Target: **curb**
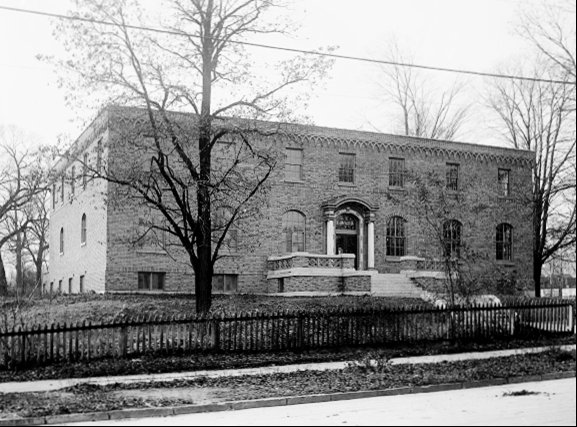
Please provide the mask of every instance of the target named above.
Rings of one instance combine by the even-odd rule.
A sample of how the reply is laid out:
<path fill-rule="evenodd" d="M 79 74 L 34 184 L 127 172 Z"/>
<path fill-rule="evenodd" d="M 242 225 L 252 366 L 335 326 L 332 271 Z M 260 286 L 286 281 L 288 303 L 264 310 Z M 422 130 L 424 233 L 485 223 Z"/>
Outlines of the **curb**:
<path fill-rule="evenodd" d="M 70 414 L 28 418 L 20 418 L 0 420 L 0 427 L 9 426 L 22 426 L 52 424 L 62 424 L 80 422 L 102 421 L 135 418 L 163 417 L 188 414 L 239 410 L 326 402 L 411 394 L 417 394 L 475 388 L 549 380 L 575 378 L 576 371 L 568 371 L 532 376 L 498 378 L 480 381 L 462 382 L 421 386 L 393 388 L 391 389 L 297 396 L 270 398 L 255 400 L 237 401 L 200 405 L 186 405 L 173 407 L 155 408 L 139 408 L 89 413 Z"/>

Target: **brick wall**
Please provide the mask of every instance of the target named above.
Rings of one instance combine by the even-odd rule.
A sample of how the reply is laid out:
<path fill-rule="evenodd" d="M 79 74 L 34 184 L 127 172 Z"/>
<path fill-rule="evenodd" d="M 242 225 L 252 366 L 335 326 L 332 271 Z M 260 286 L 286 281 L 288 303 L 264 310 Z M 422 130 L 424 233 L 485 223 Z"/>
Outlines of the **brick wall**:
<path fill-rule="evenodd" d="M 344 278 L 344 288 L 345 292 L 367 292 L 367 293 L 371 291 L 371 276 L 365 275 L 367 276 L 350 276 Z"/>
<path fill-rule="evenodd" d="M 55 206 L 51 206 L 49 236 L 50 260 L 46 290 L 49 291 L 51 282 L 53 286 L 53 291 L 57 292 L 61 280 L 63 293 L 69 293 L 69 280 L 72 279 L 72 293 L 78 293 L 80 289 L 80 277 L 84 275 L 84 292 L 93 292 L 101 293 L 105 291 L 105 281 L 107 238 L 107 208 L 106 197 L 108 185 L 102 180 L 88 178 L 84 188 L 82 175 L 83 167 L 83 153 L 88 152 L 88 162 L 91 168 L 96 164 L 96 149 L 98 141 L 103 141 L 102 159 L 104 166 L 107 155 L 105 142 L 108 137 L 106 126 L 106 117 L 101 117 L 82 134 L 77 143 L 81 149 L 78 155 L 73 154 L 69 160 L 61 162 L 58 176 L 52 188 L 55 198 Z M 81 220 L 84 213 L 86 217 L 86 244 L 81 243 Z M 64 252 L 60 253 L 60 229 L 64 229 Z M 71 170 L 75 168 L 74 193 L 72 189 Z M 62 200 L 62 173 L 65 177 L 64 192 L 64 200 Z"/>
<path fill-rule="evenodd" d="M 470 247 L 483 254 L 487 261 L 483 268 L 498 268 L 517 271 L 518 276 L 530 275 L 532 265 L 531 252 L 531 211 L 527 201 L 531 192 L 530 153 L 491 147 L 350 131 L 302 126 L 288 126 L 289 137 L 273 137 L 255 144 L 268 144 L 279 156 L 279 167 L 270 179 L 267 195 L 256 201 L 261 209 L 239 223 L 239 247 L 219 261 L 215 268 L 215 273 L 239 274 L 238 287 L 240 293 L 277 291 L 266 279 L 266 261 L 269 256 L 283 254 L 285 242 L 282 232 L 282 214 L 289 210 L 297 210 L 306 216 L 306 252 L 326 254 L 326 232 L 322 204 L 329 199 L 346 196 L 355 196 L 378 208 L 374 213 L 375 237 L 375 268 L 382 273 L 398 269 L 398 261 L 386 256 L 386 225 L 390 216 L 399 215 L 407 220 L 408 255 L 431 257 L 439 256 L 438 246 L 425 237 L 417 219 L 404 200 L 406 190 L 396 191 L 388 187 L 389 157 L 404 158 L 408 169 L 414 171 L 435 170 L 443 175 L 447 162 L 460 164 L 460 179 L 466 191 L 476 190 L 491 208 L 481 216 L 464 208 L 455 212 L 455 218 L 463 223 L 463 239 Z M 171 246 L 170 255 L 139 250 L 130 240 L 138 223 L 141 208 L 129 198 L 116 196 L 111 188 L 106 205 L 108 246 L 106 262 L 106 287 L 110 290 L 136 290 L 138 271 L 166 271 L 166 291 L 192 291 L 194 280 L 184 251 Z M 495 227 L 503 221 L 513 225 L 513 262 L 504 263 L 495 262 Z M 301 148 L 303 152 L 303 176 L 300 182 L 286 182 L 283 164 L 285 147 Z M 118 151 L 110 155 L 118 164 L 142 162 L 130 150 L 122 151 L 118 136 L 124 126 L 130 126 L 130 120 L 111 120 L 111 147 Z M 354 153 L 356 166 L 353 185 L 338 183 L 339 153 Z M 499 168 L 511 169 L 511 198 L 504 199 L 497 196 L 497 172 Z M 316 286 L 334 288 L 333 279 L 320 280 L 315 276 Z M 366 265 L 368 249 L 365 240 L 360 247 Z M 128 110 L 114 109 L 110 114 L 122 116 Z M 69 219 L 55 217 L 62 223 Z"/>

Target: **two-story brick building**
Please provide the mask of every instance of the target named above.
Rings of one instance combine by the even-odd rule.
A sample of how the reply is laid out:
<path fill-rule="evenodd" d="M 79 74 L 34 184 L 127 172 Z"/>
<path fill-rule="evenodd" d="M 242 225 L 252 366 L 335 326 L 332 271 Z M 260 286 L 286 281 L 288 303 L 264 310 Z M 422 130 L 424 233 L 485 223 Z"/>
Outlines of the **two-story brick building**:
<path fill-rule="evenodd" d="M 265 139 L 279 154 L 281 162 L 269 180 L 270 189 L 261 216 L 246 228 L 259 238 L 244 247 L 242 230 L 235 237 L 238 241 L 215 266 L 214 291 L 219 292 L 268 293 L 306 291 L 329 292 L 369 292 L 379 276 L 431 268 L 439 254 L 439 247 L 428 238 L 414 203 L 410 203 L 411 191 L 406 172 L 432 171 L 443 177 L 444 191 L 468 195 L 487 207 L 481 212 L 464 205 L 454 212 L 454 217 L 442 224 L 447 246 L 453 251 L 465 243 L 489 260 L 489 268 L 513 272 L 523 278 L 532 272 L 532 238 L 530 205 L 532 152 L 488 146 L 375 133 L 290 124 L 279 126 L 281 132 Z M 140 246 L 129 243 L 126 237 L 138 229 L 139 211 L 130 202 L 114 203 L 111 184 L 101 179 L 88 179 L 84 164 L 94 170 L 121 162 L 128 152 L 119 150 L 119 137 L 129 124 L 144 117 L 144 112 L 133 108 L 110 107 L 103 110 L 70 149 L 71 157 L 56 165 L 61 177 L 54 181 L 50 233 L 50 268 L 46 287 L 63 292 L 194 292 L 193 273 L 184 254 L 168 253 L 159 245 Z M 174 114 L 177 120 L 191 120 L 192 116 Z"/>

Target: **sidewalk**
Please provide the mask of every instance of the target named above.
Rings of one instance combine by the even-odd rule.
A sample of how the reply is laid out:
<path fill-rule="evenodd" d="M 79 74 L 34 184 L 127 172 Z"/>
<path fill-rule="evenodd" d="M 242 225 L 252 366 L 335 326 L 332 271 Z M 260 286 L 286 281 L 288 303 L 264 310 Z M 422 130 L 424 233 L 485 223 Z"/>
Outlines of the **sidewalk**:
<path fill-rule="evenodd" d="M 169 381 L 179 379 L 187 379 L 199 377 L 210 377 L 210 378 L 281 373 L 286 373 L 310 370 L 315 371 L 336 370 L 345 368 L 349 362 L 333 362 L 271 366 L 256 368 L 201 371 L 158 374 L 152 374 L 106 377 L 81 378 L 20 382 L 0 383 L 0 393 L 19 393 L 51 391 L 87 383 L 99 385 L 118 383 L 133 383 Z M 438 363 L 447 361 L 476 360 L 530 353 L 540 353 L 548 350 L 552 347 L 536 347 L 530 348 L 482 352 L 460 353 L 454 354 L 408 357 L 391 359 L 392 364 L 417 364 Z M 577 345 L 565 345 L 556 347 L 563 350 L 575 350 Z"/>

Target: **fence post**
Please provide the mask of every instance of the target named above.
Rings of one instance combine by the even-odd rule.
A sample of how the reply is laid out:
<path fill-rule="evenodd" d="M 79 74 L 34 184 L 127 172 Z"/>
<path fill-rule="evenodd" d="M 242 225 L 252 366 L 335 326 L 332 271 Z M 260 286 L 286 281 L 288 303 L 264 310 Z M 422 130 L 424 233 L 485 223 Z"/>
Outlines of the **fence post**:
<path fill-rule="evenodd" d="M 18 326 L 18 328 L 17 332 L 21 334 L 19 337 L 21 342 L 20 349 L 20 356 L 19 354 L 20 361 L 19 361 L 21 365 L 25 365 L 25 335 L 22 326 Z"/>
<path fill-rule="evenodd" d="M 303 313 L 302 311 L 298 311 L 297 316 L 297 341 L 296 339 L 297 345 L 297 349 L 302 349 L 304 346 L 304 335 L 303 322 Z"/>
<path fill-rule="evenodd" d="M 122 322 L 120 329 L 120 337 L 119 344 L 120 348 L 119 351 L 122 357 L 126 357 L 127 353 L 128 340 L 127 333 L 127 328 L 126 323 Z"/>
<path fill-rule="evenodd" d="M 222 317 L 222 313 L 221 316 L 217 316 L 213 315 L 212 317 L 213 329 L 213 337 L 214 349 L 215 351 L 219 351 L 221 346 L 220 343 L 220 325 Z"/>
<path fill-rule="evenodd" d="M 515 336 L 516 331 L 515 329 L 516 317 L 516 313 L 514 309 L 509 309 L 509 336 L 511 337 Z"/>

